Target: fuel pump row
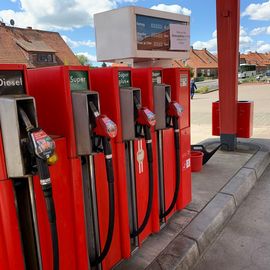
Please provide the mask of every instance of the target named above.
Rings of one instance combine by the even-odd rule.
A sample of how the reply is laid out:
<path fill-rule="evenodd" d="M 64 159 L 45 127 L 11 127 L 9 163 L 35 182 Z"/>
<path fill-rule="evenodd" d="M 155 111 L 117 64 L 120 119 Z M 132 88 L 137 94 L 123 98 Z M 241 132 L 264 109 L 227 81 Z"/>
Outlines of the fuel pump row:
<path fill-rule="evenodd" d="M 28 70 L 22 65 L 0 65 L 0 78 L 8 82 L 0 88 L 0 221 L 0 269 L 39 269 L 52 270 L 63 269 L 111 269 L 124 259 L 129 258 L 143 243 L 149 235 L 159 232 L 173 213 L 184 208 L 191 201 L 190 138 L 189 70 L 174 68 L 138 68 L 116 67 L 91 69 L 79 66 L 58 66 Z"/>

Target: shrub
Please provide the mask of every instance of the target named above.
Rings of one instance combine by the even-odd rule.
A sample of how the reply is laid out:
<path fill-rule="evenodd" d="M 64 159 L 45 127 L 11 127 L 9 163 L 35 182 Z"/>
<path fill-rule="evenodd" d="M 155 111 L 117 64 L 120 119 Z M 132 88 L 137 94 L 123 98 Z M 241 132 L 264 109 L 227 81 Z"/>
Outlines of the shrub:
<path fill-rule="evenodd" d="M 199 88 L 196 90 L 196 94 L 197 93 L 203 94 L 208 92 L 209 91 L 209 87 L 207 86 L 203 86 Z"/>

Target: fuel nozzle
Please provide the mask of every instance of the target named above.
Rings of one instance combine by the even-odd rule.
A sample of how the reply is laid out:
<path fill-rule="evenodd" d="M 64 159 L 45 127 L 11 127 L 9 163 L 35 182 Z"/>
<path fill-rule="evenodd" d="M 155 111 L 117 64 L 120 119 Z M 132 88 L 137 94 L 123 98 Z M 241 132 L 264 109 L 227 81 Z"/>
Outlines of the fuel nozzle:
<path fill-rule="evenodd" d="M 33 154 L 38 158 L 44 160 L 46 160 L 49 165 L 55 164 L 58 158 L 55 152 L 55 143 L 51 138 L 51 137 L 46 134 L 45 131 L 40 128 L 35 128 L 32 124 L 29 118 L 26 113 L 22 107 L 18 107 L 18 110 L 20 118 L 21 118 L 27 132 L 28 132 L 28 136 L 31 143 L 31 147 L 32 153 Z"/>
<path fill-rule="evenodd" d="M 156 123 L 156 121 L 155 114 L 147 108 L 145 107 L 141 107 L 138 111 L 138 115 L 137 122 L 139 125 L 146 126 L 150 127 L 155 125 Z"/>
<path fill-rule="evenodd" d="M 173 122 L 173 127 L 176 129 L 178 129 L 178 120 L 181 116 L 183 112 L 184 111 L 182 106 L 177 102 L 176 101 L 172 101 L 168 93 L 166 93 L 166 98 L 167 106 L 166 110 L 167 120 L 166 118 L 167 126 L 169 127 L 171 126 L 171 122 Z"/>
<path fill-rule="evenodd" d="M 90 101 L 89 104 L 91 110 L 93 114 L 95 119 L 94 123 L 92 123 L 95 134 L 98 136 L 110 138 L 112 138 L 116 137 L 117 133 L 117 127 L 115 123 L 109 118 L 105 115 L 101 115 L 97 109 L 93 102 Z"/>
<path fill-rule="evenodd" d="M 156 118 L 154 113 L 147 108 L 146 107 L 142 107 L 139 101 L 135 96 L 134 98 L 135 114 L 134 118 L 136 127 L 136 136 L 140 137 L 143 135 L 141 134 L 144 129 L 145 136 L 146 135 L 145 128 L 143 127 L 148 127 L 149 129 L 156 124 Z"/>

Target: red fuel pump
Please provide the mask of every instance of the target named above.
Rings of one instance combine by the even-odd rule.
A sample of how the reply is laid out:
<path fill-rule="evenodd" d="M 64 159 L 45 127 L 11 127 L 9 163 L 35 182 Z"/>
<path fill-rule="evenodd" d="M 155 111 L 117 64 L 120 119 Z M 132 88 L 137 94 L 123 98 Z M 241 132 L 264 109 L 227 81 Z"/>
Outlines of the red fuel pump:
<path fill-rule="evenodd" d="M 192 193 L 191 176 L 190 151 L 191 147 L 190 146 L 191 142 L 190 135 L 190 69 L 186 68 L 164 68 L 163 71 L 163 82 L 171 86 L 171 98 L 177 102 L 182 105 L 183 109 L 182 115 L 180 119 L 180 138 L 181 144 L 180 151 L 181 173 L 181 179 L 180 192 L 179 197 L 177 201 L 176 206 L 178 210 L 185 208 L 191 201 Z"/>
<path fill-rule="evenodd" d="M 155 130 L 157 137 L 159 180 L 159 196 L 160 218 L 163 221 L 172 214 L 179 196 L 181 179 L 180 174 L 180 150 L 179 127 L 179 119 L 183 110 L 179 103 L 171 100 L 171 91 L 170 86 L 162 83 L 162 69 L 158 68 L 138 68 L 133 70 L 133 84 L 142 89 L 142 97 L 144 102 L 150 109 L 154 111 L 157 116 L 157 124 Z"/>
<path fill-rule="evenodd" d="M 76 244 L 78 264 L 77 269 L 89 269 L 90 264 L 92 269 L 110 269 L 121 260 L 129 256 L 129 249 L 124 248 L 126 242 L 124 232 L 128 232 L 127 200 L 124 191 L 126 187 L 125 182 L 120 182 L 118 178 L 121 167 L 113 162 L 113 157 L 118 158 L 118 154 L 112 142 L 117 134 L 116 124 L 106 116 L 100 113 L 99 96 L 97 92 L 89 90 L 89 69 L 85 67 L 63 66 L 59 67 L 41 68 L 28 71 L 29 78 L 30 92 L 35 95 L 38 106 L 38 112 L 41 116 L 40 121 L 47 131 L 57 134 L 63 134 L 67 139 L 67 150 L 73 173 L 70 183 L 73 188 L 73 197 L 69 198 L 75 208 L 74 217 L 76 225 L 75 232 L 78 238 Z M 48 94 L 52 99 L 47 99 Z"/>
<path fill-rule="evenodd" d="M 61 161 L 56 165 L 49 169 L 48 162 L 56 161 L 53 154 L 56 147 L 66 142 L 61 139 L 56 139 L 55 142 L 38 126 L 34 97 L 28 96 L 28 86 L 25 74 L 26 70 L 24 65 L 0 65 L 0 106 L 1 138 L 1 170 L 2 177 L 1 186 L 1 216 L 5 215 L 5 217 L 1 222 L 2 228 L 5 235 L 0 250 L 4 248 L 8 258 L 0 262 L 1 269 L 59 269 L 59 252 L 57 226 L 62 227 L 62 222 L 56 222 L 56 216 L 50 174 L 54 182 L 60 180 L 55 172 L 58 172 L 63 164 L 64 156 L 60 148 L 59 155 Z M 41 241 L 42 238 L 46 238 L 48 249 L 44 250 Z M 66 175 L 64 173 L 61 180 L 65 180 Z M 16 211 L 15 208 L 14 201 L 16 204 Z"/>
<path fill-rule="evenodd" d="M 151 132 L 156 121 L 155 116 L 149 109 L 142 106 L 140 89 L 132 87 L 132 73 L 130 68 L 103 68 L 101 69 L 90 69 L 90 77 L 91 87 L 95 89 L 99 92 L 101 103 L 101 109 L 115 121 L 118 127 L 118 133 L 114 141 L 114 146 L 117 157 L 117 164 L 116 177 L 120 183 L 126 183 L 126 187 L 122 186 L 122 196 L 128 197 L 129 232 L 123 230 L 121 235 L 125 235 L 125 241 L 123 248 L 127 253 L 125 254 L 130 254 L 130 241 L 132 250 L 141 245 L 142 241 L 152 233 L 159 231 L 158 203 L 157 182 L 157 169 L 156 146 L 156 141 Z M 144 157 L 146 152 L 147 158 Z"/>

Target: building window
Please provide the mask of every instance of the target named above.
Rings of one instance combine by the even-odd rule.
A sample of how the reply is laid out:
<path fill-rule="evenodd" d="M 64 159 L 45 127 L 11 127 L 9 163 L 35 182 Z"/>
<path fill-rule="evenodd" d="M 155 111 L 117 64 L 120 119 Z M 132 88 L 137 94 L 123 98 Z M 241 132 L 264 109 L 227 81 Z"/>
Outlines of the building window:
<path fill-rule="evenodd" d="M 204 75 L 205 74 L 205 70 L 203 69 L 201 69 L 201 74 Z"/>
<path fill-rule="evenodd" d="M 209 78 L 211 74 L 211 70 L 209 69 L 207 69 L 207 75 Z"/>
<path fill-rule="evenodd" d="M 37 56 L 37 61 L 40 62 L 52 62 L 50 63 L 54 62 L 54 58 L 52 53 L 39 53 Z"/>

